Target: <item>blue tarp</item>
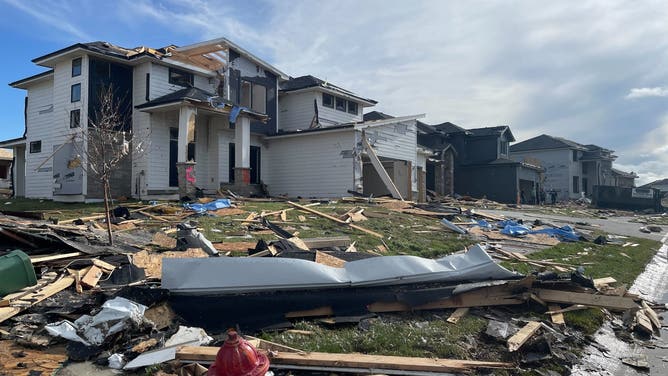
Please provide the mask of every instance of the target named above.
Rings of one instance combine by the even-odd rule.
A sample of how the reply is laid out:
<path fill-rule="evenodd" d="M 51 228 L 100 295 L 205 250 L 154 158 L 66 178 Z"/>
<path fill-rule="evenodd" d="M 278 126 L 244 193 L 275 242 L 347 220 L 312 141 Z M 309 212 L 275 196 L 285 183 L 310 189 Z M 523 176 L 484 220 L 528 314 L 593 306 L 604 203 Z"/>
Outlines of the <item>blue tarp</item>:
<path fill-rule="evenodd" d="M 204 204 L 197 203 L 191 204 L 187 203 L 183 205 L 186 208 L 195 211 L 198 213 L 203 213 L 207 211 L 214 211 L 219 209 L 231 207 L 231 203 L 229 199 L 220 199 Z"/>
<path fill-rule="evenodd" d="M 514 237 L 523 236 L 527 234 L 531 231 L 527 226 L 521 225 L 515 225 L 507 224 L 504 228 L 500 230 L 500 233 L 506 235 L 512 236 Z"/>
<path fill-rule="evenodd" d="M 560 228 L 549 228 L 528 232 L 531 234 L 547 234 L 560 240 L 561 241 L 571 241 L 575 242 L 580 240 L 580 236 L 575 233 L 574 229 L 571 226 L 567 225 Z"/>

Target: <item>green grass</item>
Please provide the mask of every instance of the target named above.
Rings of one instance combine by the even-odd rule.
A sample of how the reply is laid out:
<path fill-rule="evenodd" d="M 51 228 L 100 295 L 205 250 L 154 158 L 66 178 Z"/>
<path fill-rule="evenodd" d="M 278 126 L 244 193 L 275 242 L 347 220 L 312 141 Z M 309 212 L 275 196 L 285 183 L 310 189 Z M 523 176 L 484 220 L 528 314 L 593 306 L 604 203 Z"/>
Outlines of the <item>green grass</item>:
<path fill-rule="evenodd" d="M 0 210 L 20 212 L 20 211 L 35 212 L 45 212 L 45 218 L 53 217 L 62 220 L 104 213 L 104 206 L 103 202 L 86 204 L 84 203 L 67 203 L 55 202 L 51 200 L 17 198 L 0 201 Z"/>
<path fill-rule="evenodd" d="M 434 218 L 425 218 L 397 212 L 378 206 L 365 207 L 365 212 L 371 212 L 383 217 L 375 218 L 370 216 L 369 220 L 355 223 L 360 226 L 385 235 L 384 241 L 388 249 L 387 255 L 405 254 L 431 258 L 443 256 L 463 249 L 474 242 L 468 237 L 454 234 L 446 229 Z M 384 243 L 376 237 L 316 215 L 295 210 L 287 211 L 288 221 L 294 224 L 278 224 L 292 232 L 298 232 L 299 238 L 325 237 L 347 235 L 354 241 L 358 251 L 372 250 L 378 252 L 376 248 Z M 240 237 L 230 238 L 226 237 L 244 233 L 245 229 L 241 222 L 233 219 L 244 219 L 247 213 L 228 217 L 202 217 L 198 219 L 200 225 L 204 230 L 204 234 L 210 241 L 253 241 L 261 238 L 267 240 L 276 239 L 275 235 L 253 235 L 253 239 L 245 239 Z M 251 212 L 271 212 L 289 208 L 289 204 L 273 202 L 249 202 L 239 208 Z M 318 205 L 313 208 L 327 214 L 337 216 L 357 206 L 349 204 L 336 203 Z M 298 219 L 298 215 L 306 216 L 306 221 L 301 223 Z M 271 221 L 281 221 L 276 218 L 270 218 Z M 418 231 L 430 231 L 425 234 Z"/>
<path fill-rule="evenodd" d="M 386 315 L 369 320 L 368 329 L 362 330 L 356 325 L 329 329 L 316 323 L 303 321 L 296 323 L 294 328 L 313 332 L 309 335 L 286 332 L 266 332 L 261 334 L 261 338 L 280 343 L 306 351 L 338 353 L 348 353 L 355 352 L 368 354 L 385 355 L 471 359 L 481 360 L 478 350 L 466 340 L 483 332 L 487 324 L 487 320 L 471 315 L 464 316 L 456 325 L 445 322 L 447 315 L 425 314 L 416 313 L 408 315 Z"/>
<path fill-rule="evenodd" d="M 548 260 L 578 266 L 584 265 L 586 275 L 593 278 L 612 277 L 616 279 L 618 283 L 630 285 L 644 269 L 646 264 L 650 261 L 660 246 L 660 242 L 641 238 L 629 237 L 623 241 L 640 244 L 636 247 L 623 247 L 617 244 L 596 245 L 592 243 L 582 242 L 569 243 L 563 242 L 544 250 L 526 255 L 528 258 L 536 260 Z M 503 262 L 504 266 L 526 274 L 533 271 L 537 271 L 536 267 L 523 263 Z"/>

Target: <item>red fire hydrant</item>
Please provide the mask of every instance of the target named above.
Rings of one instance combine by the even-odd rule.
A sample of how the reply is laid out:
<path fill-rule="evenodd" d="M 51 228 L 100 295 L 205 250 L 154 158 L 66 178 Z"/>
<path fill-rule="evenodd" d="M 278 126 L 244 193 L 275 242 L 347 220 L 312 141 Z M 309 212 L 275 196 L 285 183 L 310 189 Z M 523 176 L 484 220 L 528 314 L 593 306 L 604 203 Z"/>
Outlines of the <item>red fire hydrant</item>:
<path fill-rule="evenodd" d="M 257 351 L 252 345 L 238 335 L 233 329 L 228 332 L 228 338 L 218 352 L 214 364 L 208 369 L 208 376 L 263 376 L 269 368 L 269 361 L 266 355 Z"/>

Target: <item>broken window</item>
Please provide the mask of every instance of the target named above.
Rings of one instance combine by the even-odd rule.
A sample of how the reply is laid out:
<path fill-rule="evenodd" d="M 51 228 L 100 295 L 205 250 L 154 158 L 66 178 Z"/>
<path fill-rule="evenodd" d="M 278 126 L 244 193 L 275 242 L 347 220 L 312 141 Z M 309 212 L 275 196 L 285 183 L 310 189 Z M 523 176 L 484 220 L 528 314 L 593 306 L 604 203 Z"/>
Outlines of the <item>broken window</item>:
<path fill-rule="evenodd" d="M 73 60 L 72 61 L 72 77 L 80 76 L 81 75 L 82 65 L 82 58 L 77 58 Z"/>
<path fill-rule="evenodd" d="M 30 142 L 29 148 L 30 148 L 29 152 L 32 153 L 40 153 L 41 151 L 41 140 L 39 141 L 34 141 Z"/>
<path fill-rule="evenodd" d="M 251 98 L 252 85 L 251 83 L 246 81 L 242 81 L 241 86 L 241 92 L 240 105 L 244 107 L 251 108 L 251 103 L 252 105 Z"/>
<path fill-rule="evenodd" d="M 348 101 L 348 113 L 357 115 L 358 113 L 358 105 L 356 102 Z"/>
<path fill-rule="evenodd" d="M 71 86 L 71 102 L 77 102 L 81 100 L 81 85 L 80 83 Z"/>
<path fill-rule="evenodd" d="M 580 192 L 579 187 L 579 176 L 573 176 L 573 188 L 572 186 L 573 193 L 578 193 Z"/>
<path fill-rule="evenodd" d="M 169 68 L 169 83 L 172 84 L 181 86 L 186 87 L 192 87 L 194 80 L 194 75 L 185 71 L 172 68 Z"/>
<path fill-rule="evenodd" d="M 70 111 L 70 128 L 76 128 L 80 127 L 80 123 L 81 113 L 80 109 L 78 109 Z"/>
<path fill-rule="evenodd" d="M 267 103 L 266 94 L 266 89 L 264 86 L 257 84 L 252 84 L 252 101 L 251 108 L 255 111 L 262 113 L 266 113 L 266 101 Z"/>
<path fill-rule="evenodd" d="M 336 110 L 343 111 L 345 112 L 346 110 L 346 100 L 342 98 L 338 97 L 336 97 Z"/>
<path fill-rule="evenodd" d="M 334 96 L 324 93 L 322 95 L 322 103 L 324 107 L 334 108 Z"/>

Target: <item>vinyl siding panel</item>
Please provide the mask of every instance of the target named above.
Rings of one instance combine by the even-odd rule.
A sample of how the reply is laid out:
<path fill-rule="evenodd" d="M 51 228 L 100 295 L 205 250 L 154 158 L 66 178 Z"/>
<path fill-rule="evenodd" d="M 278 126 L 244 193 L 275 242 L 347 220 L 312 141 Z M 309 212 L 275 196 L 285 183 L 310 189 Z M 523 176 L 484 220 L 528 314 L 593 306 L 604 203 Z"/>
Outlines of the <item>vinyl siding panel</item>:
<path fill-rule="evenodd" d="M 353 159 L 349 156 L 354 144 L 354 133 L 353 129 L 329 133 L 319 133 L 282 138 L 268 140 L 266 164 L 264 178 L 269 191 L 273 195 L 286 194 L 290 196 L 315 197 L 340 197 L 348 194 L 346 190 L 353 189 Z"/>
<path fill-rule="evenodd" d="M 306 93 L 288 94 L 283 94 L 279 96 L 279 130 L 288 131 L 292 131 L 300 129 L 308 129 L 314 116 L 314 111 L 313 100 L 317 97 L 315 92 L 304 92 Z"/>
<path fill-rule="evenodd" d="M 150 98 L 154 99 L 182 89 L 184 89 L 184 87 L 177 85 L 169 84 L 169 67 L 157 64 L 151 64 L 151 83 Z M 215 93 L 215 89 L 212 84 L 209 83 L 209 78 L 197 75 L 194 75 L 194 86 L 211 93 Z M 142 98 L 144 97 L 142 93 Z"/>
<path fill-rule="evenodd" d="M 151 117 L 150 152 L 148 160 L 148 170 L 147 181 L 148 189 L 153 190 L 163 190 L 169 188 L 169 128 L 172 127 L 178 128 L 178 112 L 174 111 L 169 112 L 155 113 Z"/>
<path fill-rule="evenodd" d="M 564 200 L 573 197 L 579 197 L 579 194 L 572 194 L 572 177 L 576 169 L 579 173 L 579 167 L 572 167 L 579 162 L 572 162 L 572 153 L 570 149 L 553 149 L 551 150 L 542 150 L 515 152 L 510 152 L 510 158 L 517 161 L 526 161 L 531 164 L 533 160 L 538 160 L 542 167 L 546 168 L 545 179 L 543 186 L 546 192 L 554 190 L 557 192 L 557 196 L 559 200 Z"/>
<path fill-rule="evenodd" d="M 365 133 L 376 153 L 380 157 L 390 158 L 399 160 L 410 161 L 412 165 L 412 190 L 417 192 L 417 168 L 418 164 L 417 155 L 417 140 L 416 121 L 413 120 L 374 127 L 369 127 L 365 129 Z"/>
<path fill-rule="evenodd" d="M 134 109 L 132 114 L 133 130 L 135 141 L 144 143 L 144 150 L 141 150 L 133 156 L 132 171 L 132 192 L 133 196 L 142 195 L 146 195 L 148 186 L 147 182 L 151 172 L 148 167 L 149 163 L 149 155 L 151 128 L 151 114 Z M 133 71 L 133 107 L 142 104 L 146 102 L 146 74 L 150 74 L 151 70 L 151 63 L 144 63 L 135 67 Z"/>
<path fill-rule="evenodd" d="M 88 75 L 88 57 L 82 56 L 82 74 L 76 77 L 71 77 L 71 60 L 65 60 L 55 64 L 53 81 L 40 83 L 28 89 L 27 140 L 26 167 L 26 197 L 33 198 L 53 198 L 53 159 L 49 159 L 38 171 L 37 167 L 53 153 L 54 146 L 58 146 L 71 138 L 80 129 L 70 129 L 69 124 L 70 110 L 81 109 L 81 123 L 83 127 L 88 121 L 87 113 L 88 93 L 87 79 Z M 71 104 L 71 85 L 81 83 L 81 100 Z M 29 144 L 33 141 L 41 141 L 41 153 L 29 153 Z M 86 192 L 85 177 L 83 191 Z"/>

